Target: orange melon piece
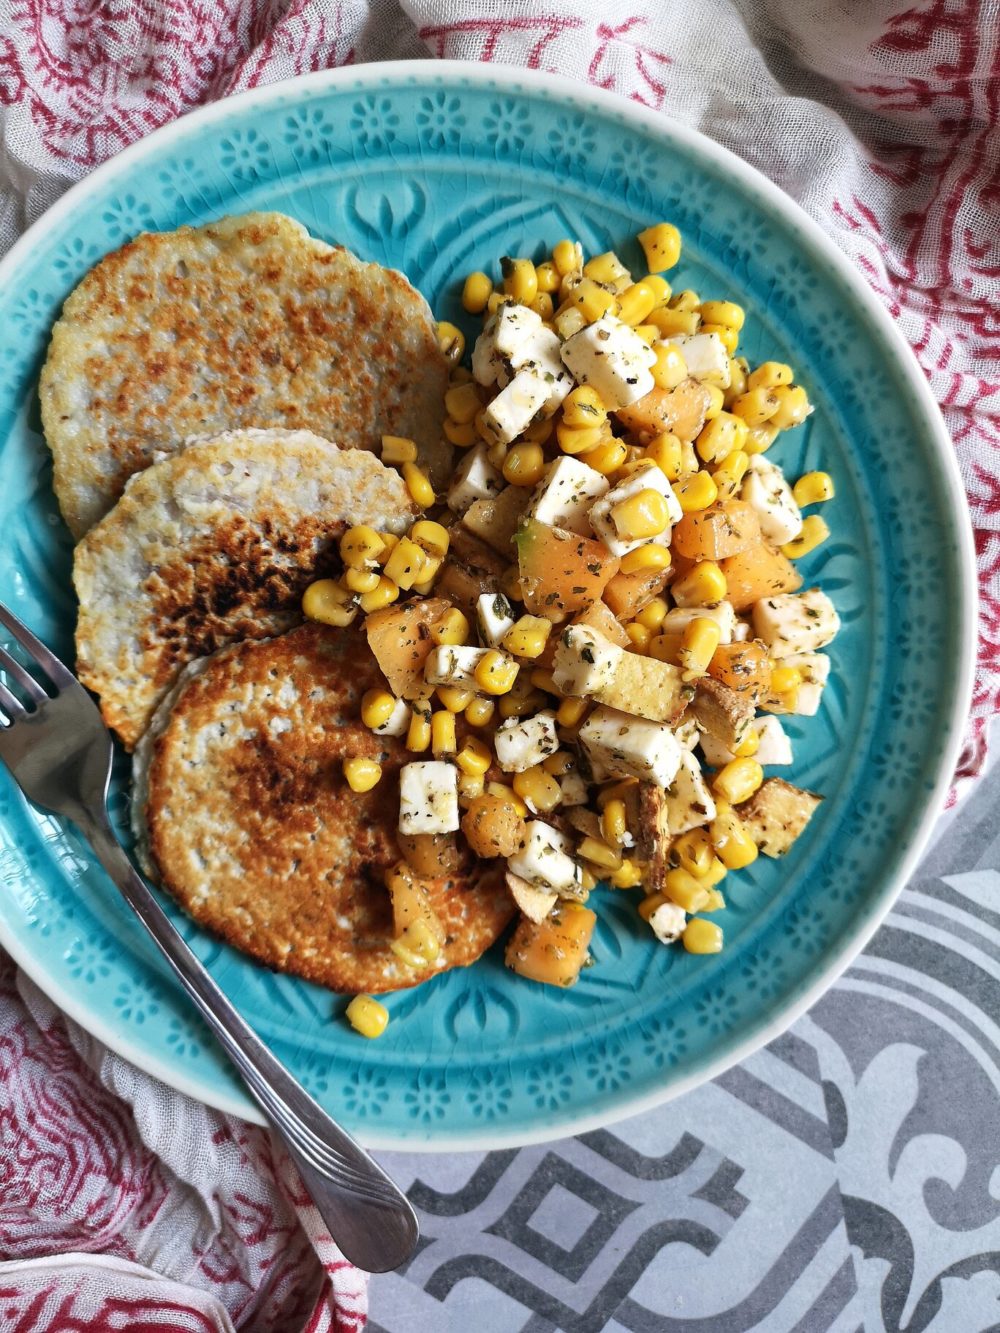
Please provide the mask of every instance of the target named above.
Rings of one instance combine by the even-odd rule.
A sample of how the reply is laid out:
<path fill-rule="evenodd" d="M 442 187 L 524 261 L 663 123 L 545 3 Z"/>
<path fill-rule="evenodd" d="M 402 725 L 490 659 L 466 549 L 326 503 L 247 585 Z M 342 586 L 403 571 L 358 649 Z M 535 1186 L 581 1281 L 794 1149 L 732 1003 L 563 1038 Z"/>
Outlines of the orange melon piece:
<path fill-rule="evenodd" d="M 413 699 L 426 692 L 424 669 L 427 658 L 435 645 L 429 631 L 452 607 L 452 603 L 442 598 L 429 598 L 401 606 L 392 606 L 368 615 L 365 624 L 369 645 L 393 693 L 400 698 Z"/>
<path fill-rule="evenodd" d="M 523 524 L 515 536 L 522 596 L 528 611 L 556 623 L 600 600 L 607 584 L 618 573 L 619 559 L 611 554 L 603 543 L 529 519 Z"/>
<path fill-rule="evenodd" d="M 506 965 L 522 976 L 549 985 L 568 987 L 576 981 L 588 954 L 588 949 L 597 918 L 593 911 L 575 902 L 563 902 L 556 905 L 548 916 L 536 923 L 523 916 L 507 946 L 505 957 Z"/>
<path fill-rule="evenodd" d="M 802 584 L 802 577 L 789 559 L 781 552 L 764 542 L 759 542 L 721 561 L 720 567 L 727 580 L 727 597 L 737 612 L 746 610 L 765 596 L 798 591 Z"/>
<path fill-rule="evenodd" d="M 693 441 L 703 428 L 706 413 L 712 401 L 712 396 L 704 385 L 689 378 L 672 390 L 656 387 L 634 403 L 615 412 L 618 420 L 629 430 L 642 437 L 652 438 L 664 432 L 671 432 L 683 442 Z"/>
<path fill-rule="evenodd" d="M 701 510 L 685 514 L 672 531 L 671 548 L 684 558 L 696 561 L 708 560 L 720 561 L 760 542 L 760 526 L 756 511 L 748 504 L 739 500 L 733 500 Z"/>

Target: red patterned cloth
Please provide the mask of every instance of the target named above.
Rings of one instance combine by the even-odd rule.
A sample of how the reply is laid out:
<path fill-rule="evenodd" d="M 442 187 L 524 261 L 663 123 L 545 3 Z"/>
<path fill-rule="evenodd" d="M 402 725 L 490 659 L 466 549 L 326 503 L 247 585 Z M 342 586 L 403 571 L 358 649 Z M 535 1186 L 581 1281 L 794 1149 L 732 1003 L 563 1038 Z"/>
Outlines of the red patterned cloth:
<path fill-rule="evenodd" d="M 888 0 L 868 7 L 823 0 L 712 0 L 666 5 L 660 0 L 476 3 L 432 0 L 0 0 L 0 247 L 5 247 L 76 178 L 129 143 L 200 103 L 305 71 L 380 58 L 451 57 L 553 70 L 607 88 L 707 132 L 764 171 L 826 227 L 881 297 L 909 341 L 946 415 L 968 489 L 979 556 L 981 597 L 979 671 L 961 779 L 976 775 L 984 763 L 987 721 L 1000 711 L 1000 15 L 997 0 Z M 337 1254 L 294 1175 L 263 1132 L 197 1106 L 97 1047 L 0 960 L 0 1260 L 0 1307 L 6 1327 L 38 1333 L 74 1328 L 354 1330 L 365 1324 L 364 1281 Z"/>

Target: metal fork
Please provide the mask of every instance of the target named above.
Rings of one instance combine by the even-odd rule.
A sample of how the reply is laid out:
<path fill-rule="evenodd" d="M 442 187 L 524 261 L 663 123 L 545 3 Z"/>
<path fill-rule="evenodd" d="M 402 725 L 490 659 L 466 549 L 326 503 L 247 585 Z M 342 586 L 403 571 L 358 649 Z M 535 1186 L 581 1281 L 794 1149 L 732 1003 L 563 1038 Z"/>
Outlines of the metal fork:
<path fill-rule="evenodd" d="M 50 693 L 7 651 L 0 646 L 0 668 L 10 684 L 0 683 L 0 758 L 30 801 L 75 823 L 172 968 L 285 1145 L 332 1236 L 348 1259 L 369 1272 L 384 1272 L 398 1267 L 412 1255 L 419 1235 L 416 1217 L 404 1194 L 360 1146 L 305 1091 L 249 1027 L 186 944 L 124 852 L 111 825 L 106 804 L 113 754 L 112 740 L 93 700 L 71 672 L 0 602 L 0 624 L 8 630 L 51 683 Z"/>

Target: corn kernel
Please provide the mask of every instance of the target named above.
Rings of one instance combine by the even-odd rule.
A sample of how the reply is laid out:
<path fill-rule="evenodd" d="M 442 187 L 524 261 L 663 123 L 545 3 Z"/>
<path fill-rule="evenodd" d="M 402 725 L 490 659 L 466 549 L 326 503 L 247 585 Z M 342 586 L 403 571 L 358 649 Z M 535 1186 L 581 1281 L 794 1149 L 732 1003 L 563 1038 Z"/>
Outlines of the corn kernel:
<path fill-rule="evenodd" d="M 770 421 L 778 409 L 780 403 L 772 387 L 761 385 L 744 392 L 733 401 L 731 409 L 732 413 L 745 421 L 748 427 L 758 426 Z"/>
<path fill-rule="evenodd" d="M 486 783 L 486 793 L 495 796 L 512 803 L 518 814 L 523 818 L 529 813 L 528 808 L 510 785 L 496 781 Z"/>
<path fill-rule="evenodd" d="M 436 688 L 435 693 L 439 701 L 449 712 L 456 714 L 464 712 L 475 696 L 472 691 L 457 686 L 441 685 Z"/>
<path fill-rule="evenodd" d="M 491 695 L 502 695 L 508 693 L 513 686 L 519 672 L 519 664 L 508 656 L 495 650 L 491 650 L 480 659 L 474 671 L 474 677 L 479 688 Z"/>
<path fill-rule="evenodd" d="M 611 250 L 592 257 L 583 266 L 583 274 L 597 283 L 615 288 L 622 284 L 628 285 L 631 280 L 627 269 L 618 256 Z"/>
<path fill-rule="evenodd" d="M 554 777 L 563 777 L 576 767 L 576 760 L 572 754 L 564 750 L 560 750 L 542 760 L 542 767 Z"/>
<path fill-rule="evenodd" d="M 669 900 L 661 893 L 656 893 L 646 897 L 638 904 L 638 912 L 641 918 L 648 923 L 653 914 Z"/>
<path fill-rule="evenodd" d="M 713 858 L 707 873 L 699 877 L 699 882 L 711 892 L 715 885 L 725 879 L 728 873 L 726 867 L 716 854 Z M 701 910 L 714 910 L 706 907 Z"/>
<path fill-rule="evenodd" d="M 515 564 L 506 568 L 500 579 L 500 589 L 510 601 L 523 601 L 523 594 L 520 582 L 520 574 L 519 567 Z"/>
<path fill-rule="evenodd" d="M 484 794 L 485 788 L 483 775 L 472 775 L 460 773 L 458 779 L 458 797 L 460 806 L 465 809 L 475 800 Z"/>
<path fill-rule="evenodd" d="M 387 691 L 375 688 L 367 691 L 362 698 L 360 715 L 364 725 L 371 729 L 384 725 L 389 719 L 396 705 L 396 700 L 392 694 Z"/>
<path fill-rule="evenodd" d="M 565 426 L 575 429 L 602 427 L 607 419 L 607 409 L 599 394 L 590 385 L 582 385 L 572 390 L 562 402 L 562 420 Z"/>
<path fill-rule="evenodd" d="M 560 803 L 562 798 L 561 787 L 556 779 L 539 764 L 513 776 L 513 791 L 527 804 L 528 808 L 540 813 L 552 812 Z"/>
<path fill-rule="evenodd" d="M 557 725 L 562 728 L 572 728 L 577 726 L 582 720 L 589 707 L 588 701 L 583 698 L 567 698 L 562 700 L 556 713 Z"/>
<path fill-rule="evenodd" d="M 465 423 L 460 423 L 447 416 L 442 424 L 442 430 L 446 439 L 456 447 L 467 448 L 478 442 L 479 434 L 473 421 Z"/>
<path fill-rule="evenodd" d="M 373 592 L 379 585 L 381 577 L 377 569 L 360 569 L 349 567 L 344 570 L 342 578 L 343 585 L 351 592 L 360 594 Z"/>
<path fill-rule="evenodd" d="M 662 624 L 669 609 L 668 604 L 663 597 L 655 597 L 635 614 L 634 620 L 651 631 L 657 630 Z"/>
<path fill-rule="evenodd" d="M 583 277 L 571 292 L 560 309 L 577 309 L 584 317 L 587 323 L 592 323 L 609 314 L 617 314 L 619 307 L 618 297 L 588 277 Z"/>
<path fill-rule="evenodd" d="M 673 295 L 669 304 L 672 309 L 688 312 L 698 312 L 700 319 L 700 311 L 701 299 L 696 291 L 689 289 L 682 289 Z"/>
<path fill-rule="evenodd" d="M 385 576 L 390 579 L 401 589 L 410 590 L 425 577 L 425 568 L 428 563 L 428 557 L 424 550 L 409 538 L 402 538 L 396 546 L 385 566 Z"/>
<path fill-rule="evenodd" d="M 384 538 L 374 529 L 366 524 L 352 526 L 341 537 L 339 545 L 340 555 L 346 566 L 358 569 L 368 568 L 375 563 L 385 547 Z"/>
<path fill-rule="evenodd" d="M 619 869 L 611 873 L 608 878 L 609 883 L 616 889 L 628 889 L 639 887 L 642 882 L 642 872 L 640 866 L 626 858 Z"/>
<path fill-rule="evenodd" d="M 457 747 L 455 715 L 452 711 L 444 710 L 433 713 L 431 720 L 431 745 L 433 754 L 438 757 L 455 753 Z"/>
<path fill-rule="evenodd" d="M 489 725 L 492 720 L 495 710 L 495 702 L 491 699 L 473 698 L 464 711 L 464 716 L 469 725 L 479 728 Z"/>
<path fill-rule="evenodd" d="M 664 892 L 669 900 L 689 913 L 700 911 L 707 900 L 708 890 L 699 880 L 688 871 L 679 867 L 668 871 L 664 877 Z"/>
<path fill-rule="evenodd" d="M 805 517 L 799 536 L 784 544 L 780 548 L 783 554 L 790 559 L 799 559 L 812 552 L 830 536 L 829 526 L 821 516 L 816 514 Z"/>
<path fill-rule="evenodd" d="M 432 641 L 438 645 L 463 645 L 468 642 L 470 631 L 470 624 L 468 618 L 459 610 L 453 607 L 444 613 L 431 628 L 430 633 Z"/>
<path fill-rule="evenodd" d="M 504 290 L 519 304 L 530 305 L 538 293 L 537 275 L 533 262 L 526 258 L 512 258 L 505 256 L 500 259 Z"/>
<path fill-rule="evenodd" d="M 727 803 L 719 802 L 716 815 L 709 825 L 709 833 L 717 856 L 727 869 L 739 870 L 753 863 L 758 858 L 758 849 L 754 840 L 743 823 Z"/>
<path fill-rule="evenodd" d="M 607 436 L 603 425 L 581 427 L 568 425 L 565 421 L 560 421 L 555 428 L 557 443 L 563 452 L 572 455 L 580 454 L 598 447 Z"/>
<path fill-rule="evenodd" d="M 493 283 L 487 274 L 481 271 L 476 271 L 469 274 L 465 280 L 462 293 L 462 306 L 468 312 L 474 314 L 481 313 L 486 307 L 493 290 Z"/>
<path fill-rule="evenodd" d="M 682 352 L 676 345 L 661 341 L 654 346 L 656 360 L 650 369 L 655 385 L 663 390 L 671 390 L 677 387 L 688 375 L 687 365 Z"/>
<path fill-rule="evenodd" d="M 703 317 L 699 332 L 715 334 L 722 343 L 730 357 L 734 355 L 738 346 L 739 336 L 736 330 L 724 325 L 706 322 Z"/>
<path fill-rule="evenodd" d="M 544 292 L 539 292 L 536 296 L 533 301 L 529 303 L 529 308 L 539 315 L 544 323 L 550 323 L 554 314 L 554 303 L 551 295 Z"/>
<path fill-rule="evenodd" d="M 675 581 L 671 586 L 671 593 L 678 607 L 707 606 L 720 601 L 726 597 L 728 589 L 726 577 L 718 564 L 713 561 L 703 561 L 694 565 L 684 577 Z"/>
<path fill-rule="evenodd" d="M 646 488 L 631 497 L 616 504 L 611 510 L 610 516 L 618 534 L 625 541 L 645 540 L 662 534 L 669 525 L 670 517 L 665 497 L 657 490 Z"/>
<path fill-rule="evenodd" d="M 793 497 L 800 508 L 819 503 L 832 499 L 835 493 L 833 480 L 827 472 L 816 471 L 805 474 L 797 480 L 792 490 Z"/>
<path fill-rule="evenodd" d="M 406 747 L 410 752 L 419 753 L 425 751 L 430 747 L 432 735 L 431 725 L 428 715 L 414 706 L 406 739 Z"/>
<path fill-rule="evenodd" d="M 813 410 L 805 390 L 802 386 L 793 385 L 791 386 L 780 386 L 773 391 L 780 402 L 778 407 L 770 422 L 780 430 L 789 429 L 802 423 Z"/>
<path fill-rule="evenodd" d="M 726 902 L 723 894 L 714 888 L 708 890 L 709 896 L 709 900 L 702 910 L 705 914 L 726 909 Z"/>
<path fill-rule="evenodd" d="M 539 418 L 532 422 L 522 433 L 522 441 L 538 444 L 545 444 L 553 433 L 555 426 L 555 420 L 551 418 Z"/>
<path fill-rule="evenodd" d="M 368 613 L 383 609 L 398 599 L 400 590 L 398 585 L 391 579 L 382 574 L 379 580 L 378 587 L 371 592 L 359 596 L 359 604 L 362 611 Z"/>
<path fill-rule="evenodd" d="M 440 956 L 441 943 L 432 932 L 427 922 L 418 918 L 407 925 L 397 939 L 390 941 L 390 948 L 396 956 L 408 966 L 420 969 L 433 962 Z"/>
<path fill-rule="evenodd" d="M 364 793 L 374 788 L 380 780 L 382 775 L 381 763 L 373 759 L 358 757 L 346 759 L 343 764 L 343 770 L 345 778 L 352 791 L 359 793 Z"/>
<path fill-rule="evenodd" d="M 310 620 L 337 627 L 345 627 L 351 624 L 356 617 L 358 609 L 353 596 L 349 591 L 332 579 L 324 579 L 313 582 L 306 588 L 302 601 L 302 610 L 305 617 Z"/>
<path fill-rule="evenodd" d="M 487 457 L 492 466 L 498 470 L 502 470 L 507 455 L 510 447 L 507 443 L 498 442 L 491 445 L 487 452 Z"/>
<path fill-rule="evenodd" d="M 741 758 L 753 757 L 757 752 L 759 748 L 760 740 L 759 732 L 754 729 L 750 729 L 743 740 L 735 748 L 733 752 L 736 757 Z"/>
<path fill-rule="evenodd" d="M 547 261 L 536 266 L 536 279 L 539 292 L 543 294 L 552 294 L 558 290 L 560 283 L 560 274 L 553 262 Z"/>
<path fill-rule="evenodd" d="M 771 679 L 771 690 L 778 694 L 785 694 L 800 685 L 803 681 L 802 672 L 796 667 L 781 666 L 777 663 L 772 666 Z"/>
<path fill-rule="evenodd" d="M 648 543 L 629 552 L 621 559 L 620 571 L 625 574 L 647 571 L 669 569 L 671 562 L 670 552 L 666 547 L 658 543 Z"/>
<path fill-rule="evenodd" d="M 579 242 L 565 239 L 557 243 L 553 250 L 552 261 L 557 273 L 562 276 L 582 269 L 583 257 L 582 248 Z"/>
<path fill-rule="evenodd" d="M 548 705 L 548 699 L 542 691 L 530 687 L 530 682 L 522 675 L 512 690 L 501 697 L 498 704 L 499 713 L 502 718 L 521 717 L 534 713 Z"/>
<path fill-rule="evenodd" d="M 669 480 L 676 481 L 681 477 L 683 468 L 683 446 L 677 436 L 669 432 L 664 432 L 653 439 L 644 449 L 642 457 L 658 466 Z"/>
<path fill-rule="evenodd" d="M 717 416 L 706 423 L 696 440 L 696 450 L 701 459 L 708 463 L 720 462 L 730 454 L 741 449 L 748 435 L 747 425 L 741 418 L 722 410 Z"/>
<path fill-rule="evenodd" d="M 450 544 L 450 535 L 448 529 L 438 522 L 424 519 L 414 523 L 410 530 L 409 537 L 433 557 L 441 560 L 447 555 Z"/>
<path fill-rule="evenodd" d="M 745 322 L 745 312 L 742 307 L 732 301 L 718 300 L 701 302 L 700 312 L 704 321 L 721 325 L 733 329 L 737 332 L 741 331 Z"/>
<path fill-rule="evenodd" d="M 455 763 L 464 774 L 471 776 L 482 776 L 487 772 L 492 763 L 492 753 L 485 743 L 477 737 L 469 736 L 463 743 L 462 748 L 456 752 Z"/>
<path fill-rule="evenodd" d="M 601 870 L 616 870 L 621 867 L 623 858 L 620 848 L 610 846 L 605 842 L 589 835 L 581 841 L 577 850 L 580 856 Z"/>
<path fill-rule="evenodd" d="M 699 919 L 688 921 L 682 936 L 683 947 L 690 953 L 698 955 L 720 953 L 723 947 L 723 931 L 715 923 Z"/>
<path fill-rule="evenodd" d="M 704 676 L 719 645 L 721 631 L 717 621 L 704 617 L 698 617 L 687 626 L 682 635 L 678 656 L 683 681 L 690 681 Z"/>
<path fill-rule="evenodd" d="M 607 801 L 601 814 L 601 832 L 606 843 L 613 847 L 621 847 L 624 843 L 627 832 L 626 806 L 623 800 L 619 799 Z"/>
<path fill-rule="evenodd" d="M 647 322 L 634 326 L 634 332 L 640 337 L 650 346 L 659 339 L 659 331 L 655 325 Z"/>
<path fill-rule="evenodd" d="M 542 446 L 536 443 L 518 443 L 513 446 L 505 457 L 502 470 L 505 480 L 510 484 L 522 487 L 534 487 L 541 478 L 545 470 L 546 462 Z"/>
<path fill-rule="evenodd" d="M 739 492 L 744 477 L 749 467 L 749 455 L 741 448 L 724 457 L 712 474 L 718 488 L 720 501 L 733 499 Z"/>
<path fill-rule="evenodd" d="M 621 293 L 619 317 L 624 323 L 633 326 L 643 323 L 657 304 L 656 292 L 645 282 L 641 280 L 628 287 Z"/>
<path fill-rule="evenodd" d="M 705 422 L 711 422 L 723 412 L 725 404 L 725 394 L 720 386 L 713 384 L 703 384 L 703 388 L 709 393 L 710 400 L 704 414 Z"/>
<path fill-rule="evenodd" d="M 353 998 L 346 1007 L 345 1014 L 350 1024 L 360 1035 L 369 1039 L 374 1039 L 382 1035 L 389 1023 L 389 1014 L 384 1005 L 367 995 L 358 995 Z"/>
<path fill-rule="evenodd" d="M 656 299 L 656 307 L 666 305 L 671 296 L 671 286 L 663 277 L 657 274 L 646 274 L 642 279 L 652 290 Z"/>
<path fill-rule="evenodd" d="M 610 438 L 603 443 L 585 452 L 581 457 L 582 461 L 595 470 L 605 476 L 609 476 L 620 468 L 627 458 L 627 448 L 623 442 L 614 438 Z"/>
<path fill-rule="evenodd" d="M 743 446 L 743 451 L 750 455 L 765 453 L 771 446 L 779 433 L 778 428 L 771 423 L 764 423 L 749 429 L 747 440 Z"/>
<path fill-rule="evenodd" d="M 627 800 L 638 784 L 638 779 L 632 778 L 626 778 L 604 786 L 598 793 L 597 798 L 598 809 L 603 810 L 609 801 L 618 799 Z"/>
<path fill-rule="evenodd" d="M 447 415 L 453 422 L 463 425 L 471 424 L 483 406 L 474 383 L 467 382 L 451 388 L 445 394 L 444 401 Z"/>
<path fill-rule="evenodd" d="M 656 635 L 650 642 L 647 655 L 655 659 L 675 666 L 679 665 L 679 652 L 681 644 L 682 634 L 675 632 Z"/>
<path fill-rule="evenodd" d="M 412 439 L 384 434 L 381 438 L 381 460 L 387 465 L 400 465 L 404 463 L 416 461 L 418 451 L 416 444 Z"/>
<path fill-rule="evenodd" d="M 433 505 L 435 501 L 435 493 L 428 478 L 421 468 L 414 462 L 404 462 L 401 469 L 403 478 L 411 497 L 417 505 L 425 509 Z"/>
<path fill-rule="evenodd" d="M 697 333 L 700 323 L 700 316 L 696 310 L 678 310 L 663 306 L 653 310 L 648 317 L 648 322 L 654 325 L 665 339 L 679 335 L 691 335 Z"/>
<path fill-rule="evenodd" d="M 795 377 L 792 369 L 788 364 L 772 361 L 768 361 L 763 363 L 750 373 L 748 377 L 748 385 L 751 390 L 760 387 L 772 389 L 778 386 L 790 385 Z"/>
<path fill-rule="evenodd" d="M 708 873 L 714 854 L 713 846 L 708 833 L 704 828 L 698 828 L 683 834 L 672 844 L 670 851 L 672 857 L 676 857 L 681 867 L 700 880 Z"/>
<path fill-rule="evenodd" d="M 637 239 L 642 247 L 650 273 L 660 273 L 675 266 L 679 261 L 682 245 L 680 231 L 670 223 L 662 222 L 650 227 L 639 233 Z"/>
<path fill-rule="evenodd" d="M 699 471 L 673 485 L 674 493 L 683 512 L 687 513 L 700 511 L 709 507 L 717 500 L 718 488 L 710 473 Z"/>
<path fill-rule="evenodd" d="M 731 356 L 729 360 L 729 370 L 730 382 L 728 387 L 725 391 L 725 405 L 730 411 L 733 403 L 742 396 L 746 389 L 746 377 L 749 370 L 745 359 Z"/>
<path fill-rule="evenodd" d="M 624 627 L 631 644 L 631 650 L 641 655 L 646 655 L 652 635 L 651 631 L 645 626 L 633 620 Z"/>
<path fill-rule="evenodd" d="M 439 321 L 436 326 L 438 345 L 440 350 L 450 365 L 457 365 L 461 360 L 465 350 L 465 337 L 461 330 L 451 322 L 445 321 Z"/>
<path fill-rule="evenodd" d="M 541 668 L 533 668 L 530 674 L 531 684 L 538 689 L 562 698 L 562 693 L 555 684 L 554 678 L 551 672 Z"/>
<path fill-rule="evenodd" d="M 486 312 L 488 316 L 492 316 L 502 305 L 514 304 L 511 298 L 505 292 L 496 290 L 491 293 L 488 299 L 486 307 Z"/>
<path fill-rule="evenodd" d="M 543 618 L 529 615 L 524 615 L 517 620 L 504 636 L 502 642 L 505 649 L 516 657 L 537 658 L 544 652 L 552 627 L 551 622 Z"/>
<path fill-rule="evenodd" d="M 399 535 L 391 532 L 382 532 L 378 534 L 383 542 L 383 548 L 376 558 L 377 563 L 384 566 L 395 547 L 400 539 Z"/>
<path fill-rule="evenodd" d="M 759 789 L 763 780 L 763 770 L 757 759 L 751 758 L 736 758 L 726 764 L 717 772 L 712 780 L 713 790 L 726 801 L 733 805 L 746 801 Z"/>

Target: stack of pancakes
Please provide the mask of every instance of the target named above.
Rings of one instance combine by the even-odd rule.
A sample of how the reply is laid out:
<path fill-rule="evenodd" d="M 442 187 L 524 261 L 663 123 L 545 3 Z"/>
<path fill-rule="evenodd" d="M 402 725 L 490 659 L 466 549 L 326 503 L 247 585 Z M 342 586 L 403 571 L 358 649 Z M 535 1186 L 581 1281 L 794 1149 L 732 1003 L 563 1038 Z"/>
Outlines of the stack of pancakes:
<path fill-rule="evenodd" d="M 262 962 L 340 991 L 381 991 L 413 985 L 439 970 L 473 961 L 496 939 L 511 914 L 501 877 L 470 866 L 431 887 L 432 901 L 449 934 L 440 960 L 422 971 L 407 967 L 390 951 L 391 911 L 382 873 L 398 859 L 396 775 L 407 754 L 399 741 L 374 736 L 357 720 L 361 695 L 382 680 L 362 632 L 301 624 L 301 596 L 309 581 L 339 572 L 338 538 L 358 522 L 399 534 L 418 514 L 402 480 L 375 455 L 383 433 L 413 438 L 423 466 L 439 486 L 449 473 L 450 451 L 440 435 L 448 373 L 428 306 L 403 277 L 312 238 L 298 223 L 279 214 L 256 214 L 140 238 L 102 260 L 70 296 L 56 325 L 41 382 L 42 411 L 62 513 L 77 540 L 73 579 L 80 601 L 77 641 L 79 678 L 99 696 L 104 717 L 135 757 L 134 823 L 146 869 L 201 923 Z M 386 777 L 371 793 L 353 794 L 342 777 L 342 759 L 354 755 L 381 757 Z"/>

